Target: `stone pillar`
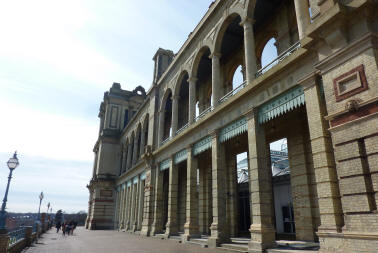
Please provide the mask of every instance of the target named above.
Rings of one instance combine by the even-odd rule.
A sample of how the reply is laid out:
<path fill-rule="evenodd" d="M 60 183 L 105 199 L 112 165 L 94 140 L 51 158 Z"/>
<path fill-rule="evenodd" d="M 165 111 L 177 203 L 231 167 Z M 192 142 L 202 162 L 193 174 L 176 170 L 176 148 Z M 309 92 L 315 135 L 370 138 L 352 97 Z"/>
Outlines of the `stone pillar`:
<path fill-rule="evenodd" d="M 175 166 L 174 162 L 174 158 L 172 155 L 171 160 L 171 162 L 169 170 L 169 180 L 168 201 L 168 218 L 166 226 L 166 230 L 165 234 L 168 238 L 172 235 L 176 235 L 178 232 L 177 212 L 178 184 L 178 170 L 177 166 Z"/>
<path fill-rule="evenodd" d="M 127 155 L 127 148 L 124 144 L 122 150 L 122 154 L 121 171 L 120 169 L 121 173 L 119 174 L 121 174 L 126 171 Z"/>
<path fill-rule="evenodd" d="M 221 54 L 219 53 L 215 53 L 211 55 L 212 63 L 212 106 L 216 107 L 218 105 L 220 97 L 221 97 L 221 83 L 220 62 Z"/>
<path fill-rule="evenodd" d="M 199 202 L 199 230 L 201 234 L 206 234 L 207 232 L 207 223 L 208 225 L 207 218 L 207 195 L 206 188 L 207 180 L 206 171 L 207 173 L 206 167 L 203 167 L 201 163 L 201 166 L 199 166 L 199 198 L 198 196 Z"/>
<path fill-rule="evenodd" d="M 189 124 L 191 124 L 195 122 L 196 112 L 196 83 L 198 79 L 194 77 L 190 78 L 189 79 Z"/>
<path fill-rule="evenodd" d="M 10 237 L 7 233 L 6 229 L 3 233 L 3 231 L 1 231 L 0 236 L 0 252 L 4 252 L 4 253 L 8 252 L 8 249 Z"/>
<path fill-rule="evenodd" d="M 154 210 L 155 212 L 154 205 L 154 185 L 151 183 L 157 180 L 153 180 L 156 176 L 156 172 L 159 170 L 154 166 L 150 166 L 146 171 L 146 177 L 144 189 L 144 207 L 142 227 L 141 234 L 147 236 L 149 236 L 151 231 L 151 227 L 154 220 Z"/>
<path fill-rule="evenodd" d="M 120 205 L 119 216 L 119 229 L 121 230 L 125 228 L 125 200 L 126 190 L 123 185 L 121 188 Z"/>
<path fill-rule="evenodd" d="M 226 161 L 227 161 L 227 169 L 226 173 L 227 173 L 226 179 L 227 189 L 227 221 L 229 225 L 230 237 L 237 237 L 238 228 L 237 219 L 238 218 L 237 211 L 238 213 L 237 206 L 237 200 L 238 196 L 237 189 L 237 164 L 236 155 L 232 153 L 228 153 Z"/>
<path fill-rule="evenodd" d="M 163 171 L 162 173 L 158 167 L 156 168 L 155 185 L 155 194 L 154 215 L 154 219 L 153 223 L 151 227 L 151 235 L 154 235 L 162 232 L 163 227 L 162 224 L 162 216 L 163 192 Z"/>
<path fill-rule="evenodd" d="M 311 204 L 311 192 L 310 171 L 306 160 L 305 133 L 297 128 L 294 135 L 288 136 L 287 140 L 290 169 L 291 187 L 295 222 L 296 240 L 303 241 L 314 241 L 315 237 L 313 225 L 312 209 Z M 297 126 L 304 126 L 298 122 Z M 300 127 L 302 130 L 304 127 Z"/>
<path fill-rule="evenodd" d="M 247 84 L 251 83 L 255 78 L 255 75 L 257 72 L 256 56 L 255 49 L 255 41 L 253 27 L 253 20 L 249 18 L 245 18 L 241 23 L 243 25 L 244 31 L 244 40 L 245 56 L 246 72 L 246 76 Z"/>
<path fill-rule="evenodd" d="M 127 151 L 127 155 L 126 170 L 130 169 L 131 167 L 132 161 L 132 157 L 130 156 L 132 156 L 131 152 L 132 152 L 133 143 L 131 143 L 131 139 L 130 138 Z"/>
<path fill-rule="evenodd" d="M 33 241 L 32 233 L 33 227 L 31 226 L 25 226 L 25 233 L 26 245 L 27 247 L 31 246 L 31 245 Z"/>
<path fill-rule="evenodd" d="M 269 166 L 269 148 L 266 142 L 264 128 L 259 125 L 257 110 L 255 109 L 247 114 L 248 143 L 249 165 L 249 184 L 251 199 L 251 225 L 250 229 L 251 235 L 251 240 L 249 243 L 249 252 L 265 252 L 265 249 L 275 246 L 275 231 L 272 220 L 274 210 L 273 201 L 273 195 L 271 177 L 272 179 L 271 170 Z"/>
<path fill-rule="evenodd" d="M 312 74 L 298 82 L 304 87 L 305 100 L 306 102 L 307 117 L 309 128 L 316 181 L 319 209 L 321 224 L 317 231 L 320 238 L 321 233 L 336 232 L 340 232 L 343 225 L 344 225 L 338 181 L 331 137 L 329 132 L 327 129 L 329 128 L 328 123 L 323 117 L 327 114 L 325 104 L 321 97 L 319 88 L 316 84 L 316 75 Z"/>
<path fill-rule="evenodd" d="M 187 185 L 186 208 L 186 222 L 184 226 L 184 230 L 183 241 L 187 241 L 194 237 L 198 237 L 200 235 L 199 231 L 198 220 L 198 205 L 197 182 L 197 176 L 198 162 L 197 158 L 193 154 L 193 149 L 191 145 L 187 149 Z"/>
<path fill-rule="evenodd" d="M 131 216 L 131 223 L 130 228 L 132 231 L 136 231 L 137 219 L 136 220 L 137 215 L 138 207 L 137 209 L 138 197 L 137 191 L 138 193 L 138 182 L 136 183 L 134 183 L 134 179 L 133 178 L 132 187 L 132 193 Z"/>
<path fill-rule="evenodd" d="M 305 36 L 305 31 L 308 26 L 310 23 L 309 3 L 308 2 L 307 0 L 294 0 L 295 5 L 295 9 L 297 22 L 299 38 L 300 40 L 304 38 Z"/>
<path fill-rule="evenodd" d="M 126 198 L 125 215 L 125 230 L 129 230 L 130 228 L 130 222 L 131 204 L 131 199 L 132 201 L 131 195 L 132 191 L 131 190 L 131 186 L 126 186 Z"/>
<path fill-rule="evenodd" d="M 145 185 L 144 184 L 144 180 L 139 179 L 139 189 L 138 196 L 139 194 L 138 212 L 138 216 L 137 221 L 138 219 L 137 226 L 137 230 L 141 230 L 142 226 L 144 210 L 144 200 L 145 202 L 144 193 L 144 189 Z"/>
<path fill-rule="evenodd" d="M 211 248 L 216 248 L 221 243 L 229 241 L 229 232 L 227 227 L 226 210 L 226 197 L 225 186 L 226 182 L 225 177 L 225 172 L 226 158 L 224 146 L 219 142 L 218 133 L 214 132 L 212 135 L 212 200 L 212 209 L 213 221 L 210 227 L 211 235 L 208 239 L 208 246 Z"/>
<path fill-rule="evenodd" d="M 174 95 L 172 101 L 172 136 L 175 136 L 178 129 L 178 105 L 180 97 L 181 96 Z"/>
<path fill-rule="evenodd" d="M 46 231 L 46 213 L 41 213 L 41 221 L 42 233 L 45 233 Z"/>

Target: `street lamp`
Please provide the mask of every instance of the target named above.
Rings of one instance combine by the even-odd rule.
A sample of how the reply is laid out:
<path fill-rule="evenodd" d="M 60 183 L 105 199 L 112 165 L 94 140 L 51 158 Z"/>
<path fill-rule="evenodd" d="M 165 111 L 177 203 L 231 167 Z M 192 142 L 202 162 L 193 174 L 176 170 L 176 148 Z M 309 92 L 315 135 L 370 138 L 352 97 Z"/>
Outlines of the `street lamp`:
<path fill-rule="evenodd" d="M 40 201 L 39 205 L 38 216 L 38 220 L 40 220 L 40 209 L 42 200 L 44 197 L 44 195 L 42 191 L 39 196 Z"/>
<path fill-rule="evenodd" d="M 9 189 L 10 181 L 12 177 L 12 173 L 15 168 L 19 165 L 19 162 L 17 156 L 17 152 L 15 152 L 13 156 L 13 157 L 8 160 L 7 165 L 10 171 L 8 178 L 8 181 L 5 194 L 1 208 L 0 215 L 0 233 L 7 233 L 6 228 L 6 211 L 5 211 L 8 193 Z"/>
<path fill-rule="evenodd" d="M 46 213 L 47 215 L 50 207 L 50 202 L 48 202 L 47 207 L 47 211 Z"/>

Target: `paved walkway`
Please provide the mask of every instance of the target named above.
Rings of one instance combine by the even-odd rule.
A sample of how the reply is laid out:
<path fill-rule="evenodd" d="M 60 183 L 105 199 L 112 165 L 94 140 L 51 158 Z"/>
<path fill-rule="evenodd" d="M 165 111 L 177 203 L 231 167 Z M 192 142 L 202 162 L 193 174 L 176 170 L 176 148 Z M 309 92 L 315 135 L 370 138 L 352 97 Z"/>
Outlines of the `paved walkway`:
<path fill-rule="evenodd" d="M 220 253 L 224 250 L 202 248 L 198 246 L 194 245 L 181 244 L 172 240 L 163 240 L 149 237 L 145 237 L 127 233 L 114 231 L 91 231 L 87 230 L 82 227 L 78 227 L 75 231 L 73 236 L 67 236 L 63 237 L 61 232 L 58 234 L 52 229 L 43 235 L 43 238 L 39 239 L 38 243 L 29 248 L 25 249 L 22 253 L 96 253 L 145 253 L 143 252 L 150 253 L 190 253 L 194 252 L 199 253 Z"/>

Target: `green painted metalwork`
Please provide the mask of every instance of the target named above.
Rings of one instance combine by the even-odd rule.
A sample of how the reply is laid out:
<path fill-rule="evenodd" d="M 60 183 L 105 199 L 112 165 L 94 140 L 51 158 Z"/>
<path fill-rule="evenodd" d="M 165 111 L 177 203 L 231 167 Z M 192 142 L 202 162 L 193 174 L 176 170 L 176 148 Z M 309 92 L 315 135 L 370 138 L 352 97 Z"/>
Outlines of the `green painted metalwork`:
<path fill-rule="evenodd" d="M 193 150 L 193 154 L 196 155 L 201 153 L 207 150 L 208 149 L 210 149 L 212 144 L 211 143 L 211 136 L 207 136 L 209 137 L 206 137 L 200 141 L 194 144 Z"/>
<path fill-rule="evenodd" d="M 187 149 L 183 149 L 185 150 L 182 150 L 175 154 L 174 159 L 174 163 L 177 164 L 187 159 L 188 154 Z"/>
<path fill-rule="evenodd" d="M 127 187 L 130 187 L 132 183 L 131 179 L 130 181 L 127 182 Z"/>
<path fill-rule="evenodd" d="M 138 176 L 136 176 L 135 178 L 134 176 L 133 183 L 133 184 L 137 184 L 138 182 Z"/>
<path fill-rule="evenodd" d="M 232 123 L 221 129 L 220 133 L 219 140 L 221 143 L 226 141 L 230 139 L 235 136 L 239 135 L 247 131 L 247 119 L 244 117 Z"/>
<path fill-rule="evenodd" d="M 262 105 L 259 109 L 259 114 L 258 118 L 260 125 L 268 121 L 286 113 L 300 106 L 305 104 L 305 99 L 303 90 L 301 86 L 296 86 L 296 87 L 284 93 Z"/>
<path fill-rule="evenodd" d="M 171 166 L 170 165 L 171 160 L 169 159 L 167 159 L 163 161 L 160 163 L 160 171 L 162 171 L 167 169 Z"/>
<path fill-rule="evenodd" d="M 123 183 L 122 185 L 122 189 L 123 191 L 126 187 L 126 183 Z"/>

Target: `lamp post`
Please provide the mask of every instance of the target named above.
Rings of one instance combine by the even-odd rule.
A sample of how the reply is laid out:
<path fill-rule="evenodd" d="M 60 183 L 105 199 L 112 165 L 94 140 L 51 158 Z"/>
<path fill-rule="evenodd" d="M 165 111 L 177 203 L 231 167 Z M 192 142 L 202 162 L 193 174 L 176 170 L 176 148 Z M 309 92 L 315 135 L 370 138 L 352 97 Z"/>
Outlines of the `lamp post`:
<path fill-rule="evenodd" d="M 5 211 L 7 199 L 9 188 L 10 182 L 12 177 L 12 173 L 15 168 L 19 165 L 19 162 L 17 156 L 17 152 L 15 152 L 13 156 L 13 157 L 8 160 L 7 165 L 10 171 L 8 178 L 8 181 L 6 189 L 5 194 L 1 208 L 0 215 L 0 233 L 7 233 L 6 228 L 6 211 Z"/>
<path fill-rule="evenodd" d="M 40 220 L 40 211 L 41 203 L 44 197 L 44 195 L 42 191 L 39 196 L 40 201 L 39 205 L 38 216 L 38 220 Z"/>
<path fill-rule="evenodd" d="M 50 202 L 48 202 L 47 207 L 47 211 L 46 213 L 47 215 L 50 208 Z"/>

